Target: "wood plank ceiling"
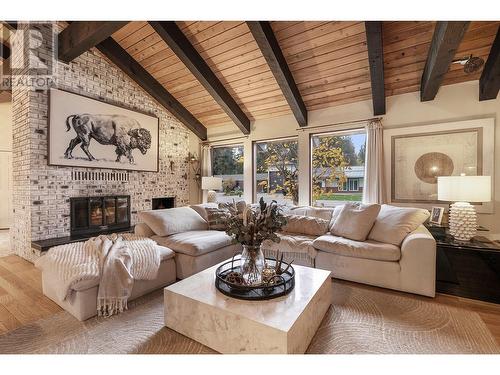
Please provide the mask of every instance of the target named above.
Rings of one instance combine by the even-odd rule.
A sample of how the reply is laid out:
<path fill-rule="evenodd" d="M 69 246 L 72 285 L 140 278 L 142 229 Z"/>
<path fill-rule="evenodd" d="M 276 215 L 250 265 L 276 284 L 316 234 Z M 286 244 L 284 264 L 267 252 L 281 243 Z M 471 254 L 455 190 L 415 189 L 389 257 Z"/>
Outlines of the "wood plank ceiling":
<path fill-rule="evenodd" d="M 310 111 L 370 99 L 372 94 L 365 22 L 329 21 L 280 21 L 269 23 L 307 110 Z M 246 22 L 242 21 L 184 21 L 175 23 L 181 30 L 236 103 L 250 120 L 264 119 L 293 113 Z M 231 123 L 231 119 L 148 22 L 133 21 L 127 24 L 113 34 L 112 38 L 200 122 L 206 127 L 226 123 Z M 419 91 L 423 73 L 436 24 L 428 21 L 382 21 L 384 95 L 389 96 Z M 498 21 L 470 22 L 456 52 L 455 60 L 471 55 L 487 60 L 500 25 Z M 469 74 L 464 72 L 463 65 L 451 64 L 443 79 L 442 85 L 480 79 L 481 71 Z"/>
<path fill-rule="evenodd" d="M 366 34 L 364 22 L 290 21 L 271 22 L 271 26 L 308 111 L 370 99 L 372 94 Z M 250 120 L 262 119 L 291 114 L 291 110 L 262 54 L 245 22 L 184 21 L 176 23 Z M 227 115 L 147 22 L 131 22 L 113 35 L 114 39 L 151 74 L 183 105 L 205 126 L 231 122 Z M 422 75 L 436 22 L 418 21 L 395 21 L 382 23 L 385 92 L 387 96 L 419 91 Z M 472 54 L 486 61 L 500 22 L 471 22 L 455 56 L 458 59 Z M 452 64 L 443 81 L 443 85 L 479 79 L 481 72 L 466 74 L 461 64 Z"/>

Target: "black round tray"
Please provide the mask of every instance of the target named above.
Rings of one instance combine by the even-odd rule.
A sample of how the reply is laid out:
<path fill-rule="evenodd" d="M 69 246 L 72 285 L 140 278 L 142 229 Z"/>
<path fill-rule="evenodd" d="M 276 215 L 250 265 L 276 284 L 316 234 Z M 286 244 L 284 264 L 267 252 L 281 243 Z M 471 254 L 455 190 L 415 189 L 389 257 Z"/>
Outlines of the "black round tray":
<path fill-rule="evenodd" d="M 295 271 L 292 266 L 288 267 L 287 271 L 280 275 L 280 281 L 276 281 L 273 285 L 268 285 L 252 286 L 233 284 L 226 281 L 225 278 L 230 272 L 242 272 L 239 265 L 240 259 L 235 257 L 219 266 L 216 270 L 215 286 L 221 293 L 234 298 L 246 300 L 267 300 L 286 295 L 292 291 L 295 285 Z M 266 263 L 271 267 L 275 266 L 277 260 L 270 258 L 266 258 Z M 282 269 L 286 269 L 289 264 L 282 261 Z"/>

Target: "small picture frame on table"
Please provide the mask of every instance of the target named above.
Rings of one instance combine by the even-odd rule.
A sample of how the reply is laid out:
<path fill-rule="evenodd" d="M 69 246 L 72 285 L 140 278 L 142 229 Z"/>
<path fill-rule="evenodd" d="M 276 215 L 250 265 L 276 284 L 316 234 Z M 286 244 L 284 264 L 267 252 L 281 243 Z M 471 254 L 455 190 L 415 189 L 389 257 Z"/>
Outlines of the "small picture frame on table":
<path fill-rule="evenodd" d="M 430 223 L 437 225 L 441 225 L 443 218 L 444 212 L 444 208 L 442 207 L 432 207 L 431 211 L 431 215 L 429 220 L 429 224 Z"/>

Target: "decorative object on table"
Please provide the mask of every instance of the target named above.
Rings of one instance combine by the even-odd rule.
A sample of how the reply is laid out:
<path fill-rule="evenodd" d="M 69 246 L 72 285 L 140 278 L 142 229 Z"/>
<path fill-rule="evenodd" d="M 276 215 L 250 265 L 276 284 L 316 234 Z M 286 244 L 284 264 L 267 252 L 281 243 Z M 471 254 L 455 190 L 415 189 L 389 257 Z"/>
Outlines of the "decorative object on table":
<path fill-rule="evenodd" d="M 49 98 L 50 106 L 49 110 L 48 161 L 49 165 L 56 165 L 76 167 L 106 168 L 158 172 L 159 119 L 154 116 L 107 103 L 63 90 L 50 89 Z"/>
<path fill-rule="evenodd" d="M 266 265 L 262 271 L 262 282 L 257 285 L 249 285 L 243 278 L 240 264 L 241 260 L 235 257 L 219 266 L 216 271 L 215 286 L 222 293 L 230 297 L 247 300 L 267 300 L 283 296 L 291 292 L 295 285 L 295 271 L 291 264 L 280 262 L 280 274 L 276 273 L 278 260 L 270 258 L 264 260 Z"/>
<path fill-rule="evenodd" d="M 444 213 L 444 208 L 442 207 L 432 207 L 431 211 L 431 215 L 429 221 L 430 223 L 438 225 L 441 225 Z"/>
<path fill-rule="evenodd" d="M 240 262 L 241 264 L 241 272 L 246 284 L 251 285 L 259 285 L 262 281 L 262 271 L 264 267 L 264 256 L 261 249 L 261 245 L 263 241 L 268 239 L 274 242 L 279 242 L 280 238 L 276 233 L 285 225 L 287 221 L 276 201 L 273 201 L 267 205 L 261 197 L 258 208 L 252 208 L 250 205 L 246 206 L 242 213 L 238 212 L 237 205 L 233 204 L 229 209 L 230 215 L 226 223 L 227 226 L 226 233 L 232 237 L 235 242 L 242 244 L 243 248 Z"/>
<path fill-rule="evenodd" d="M 477 228 L 477 217 L 475 207 L 468 202 L 487 202 L 491 201 L 491 176 L 468 176 L 463 175 L 459 176 L 442 176 L 438 177 L 438 199 L 444 201 L 449 201 L 456 202 L 450 205 L 449 224 L 449 232 L 455 239 L 463 241 L 468 241 L 476 234 Z"/>
<path fill-rule="evenodd" d="M 222 179 L 217 177 L 202 177 L 202 190 L 208 190 L 207 199 L 207 203 L 216 203 L 217 201 L 217 197 L 215 189 L 216 190 L 221 190 L 222 188 Z"/>
<path fill-rule="evenodd" d="M 467 176 L 480 175 L 490 175 L 494 182 L 494 168 L 492 156 L 495 152 L 495 121 L 491 118 L 394 128 L 384 130 L 384 144 L 390 145 L 384 149 L 384 159 L 387 172 L 386 185 L 391 188 L 390 198 L 392 203 L 419 203 L 418 206 L 431 210 L 432 206 L 438 206 L 447 207 L 437 198 L 437 176 L 458 176 L 464 172 Z M 475 205 L 478 213 L 493 213 L 493 202 Z"/>

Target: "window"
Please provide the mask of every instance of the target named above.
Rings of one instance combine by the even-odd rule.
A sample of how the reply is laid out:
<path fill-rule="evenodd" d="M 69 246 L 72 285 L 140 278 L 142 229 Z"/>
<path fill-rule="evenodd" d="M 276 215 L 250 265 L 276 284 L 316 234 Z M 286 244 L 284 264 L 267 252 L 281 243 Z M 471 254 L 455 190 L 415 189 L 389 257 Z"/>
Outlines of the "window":
<path fill-rule="evenodd" d="M 213 176 L 222 178 L 223 191 L 217 192 L 217 202 L 230 202 L 242 200 L 244 199 L 243 195 L 244 189 L 243 180 L 243 162 L 244 150 L 243 145 L 236 145 L 234 146 L 216 147 L 212 148 L 212 172 Z"/>
<path fill-rule="evenodd" d="M 311 184 L 312 204 L 316 206 L 320 206 L 331 207 L 349 201 L 361 201 L 364 183 L 365 167 L 366 134 L 363 129 L 355 131 L 324 134 L 316 134 L 311 137 Z"/>
<path fill-rule="evenodd" d="M 274 141 L 258 142 L 254 143 L 254 178 L 255 196 L 257 203 L 262 196 L 267 203 L 274 199 L 280 204 L 292 205 L 298 203 L 298 141 L 294 138 Z"/>

